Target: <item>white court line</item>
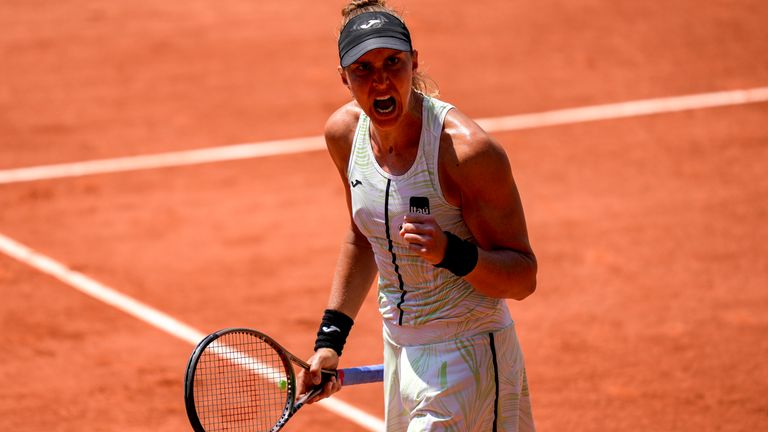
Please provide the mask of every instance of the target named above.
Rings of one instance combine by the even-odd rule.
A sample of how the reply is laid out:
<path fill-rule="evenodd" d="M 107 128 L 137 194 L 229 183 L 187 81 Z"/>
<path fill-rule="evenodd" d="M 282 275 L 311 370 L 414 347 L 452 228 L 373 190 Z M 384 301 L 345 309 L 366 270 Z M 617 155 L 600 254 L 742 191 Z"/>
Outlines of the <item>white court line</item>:
<path fill-rule="evenodd" d="M 232 145 L 151 155 L 136 156 L 0 170 L 0 184 L 118 172 L 180 166 L 323 150 L 325 146 L 323 137 L 311 137 Z M 768 87 L 755 88 L 632 101 L 501 117 L 477 119 L 477 123 L 490 133 L 510 131 L 593 121 L 641 116 L 672 112 L 764 102 L 768 102 Z"/>
<path fill-rule="evenodd" d="M 73 288 L 85 294 L 103 302 L 171 335 L 193 345 L 197 345 L 206 335 L 198 330 L 154 308 L 128 296 L 85 275 L 69 268 L 63 264 L 32 249 L 0 233 L 0 251 L 17 260 L 61 281 Z M 384 431 L 383 421 L 355 407 L 336 398 L 331 398 L 320 401 L 319 406 L 353 422 L 369 431 Z"/>
<path fill-rule="evenodd" d="M 157 154 L 48 165 L 4 170 L 0 170 L 0 184 L 79 176 L 171 167 L 263 157 L 321 150 L 324 146 L 324 142 L 321 137 L 308 137 L 247 144 L 241 144 Z"/>
<path fill-rule="evenodd" d="M 594 121 L 632 117 L 699 109 L 768 102 L 768 87 L 756 88 L 660 98 L 640 100 L 549 111 L 538 113 L 517 115 L 477 120 L 478 124 L 489 132 L 499 132 Z"/>

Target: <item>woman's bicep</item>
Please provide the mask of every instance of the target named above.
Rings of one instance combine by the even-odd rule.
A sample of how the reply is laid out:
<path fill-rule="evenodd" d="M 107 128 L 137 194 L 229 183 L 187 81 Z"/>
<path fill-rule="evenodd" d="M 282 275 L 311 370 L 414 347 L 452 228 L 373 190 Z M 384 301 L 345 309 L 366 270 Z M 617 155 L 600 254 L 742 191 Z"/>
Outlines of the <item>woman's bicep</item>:
<path fill-rule="evenodd" d="M 525 253 L 531 253 L 524 213 L 521 198 L 513 176 L 509 160 L 503 148 L 489 138 L 484 138 L 484 141 L 474 144 L 478 147 L 461 163 L 460 178 L 456 183 L 460 190 L 462 211 L 465 222 L 475 238 L 479 246 L 486 250 L 510 249 Z"/>

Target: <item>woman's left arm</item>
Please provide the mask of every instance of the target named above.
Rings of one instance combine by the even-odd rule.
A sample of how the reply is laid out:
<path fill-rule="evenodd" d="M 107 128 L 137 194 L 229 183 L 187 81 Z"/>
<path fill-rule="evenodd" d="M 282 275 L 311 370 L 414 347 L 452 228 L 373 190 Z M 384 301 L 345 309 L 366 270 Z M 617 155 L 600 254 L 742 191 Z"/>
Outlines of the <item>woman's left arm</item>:
<path fill-rule="evenodd" d="M 447 200 L 461 208 L 464 221 L 474 237 L 478 250 L 477 264 L 471 272 L 463 276 L 477 291 L 492 297 L 522 300 L 534 292 L 536 288 L 537 261 L 530 244 L 521 199 L 513 177 L 509 161 L 504 149 L 474 122 L 456 110 L 452 110 L 447 117 L 440 150 L 440 183 Z M 447 238 L 433 218 L 419 215 L 408 215 L 401 233 L 421 256 L 433 264 L 441 262 L 445 256 Z"/>
<path fill-rule="evenodd" d="M 529 241 L 522 203 L 512 173 L 509 161 L 503 149 L 483 132 L 483 137 L 475 138 L 464 156 L 457 164 L 454 181 L 460 196 L 463 217 L 478 246 L 478 259 L 476 267 L 465 277 L 478 291 L 493 297 L 510 298 L 521 300 L 533 293 L 536 287 L 537 261 Z"/>

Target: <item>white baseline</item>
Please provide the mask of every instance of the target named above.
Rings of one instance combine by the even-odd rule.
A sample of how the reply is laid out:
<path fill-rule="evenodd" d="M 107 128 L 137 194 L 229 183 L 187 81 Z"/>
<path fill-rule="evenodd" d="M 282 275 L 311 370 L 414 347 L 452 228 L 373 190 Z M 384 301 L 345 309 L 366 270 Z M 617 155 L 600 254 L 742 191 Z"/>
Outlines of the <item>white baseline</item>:
<path fill-rule="evenodd" d="M 325 148 L 324 139 L 319 136 L 223 146 L 201 149 L 135 156 L 0 170 L 0 184 L 140 170 L 200 164 L 317 151 Z M 492 118 L 476 119 L 477 123 L 487 131 L 493 133 L 585 122 L 640 116 L 689 110 L 768 102 L 768 87 L 755 88 L 631 101 Z"/>

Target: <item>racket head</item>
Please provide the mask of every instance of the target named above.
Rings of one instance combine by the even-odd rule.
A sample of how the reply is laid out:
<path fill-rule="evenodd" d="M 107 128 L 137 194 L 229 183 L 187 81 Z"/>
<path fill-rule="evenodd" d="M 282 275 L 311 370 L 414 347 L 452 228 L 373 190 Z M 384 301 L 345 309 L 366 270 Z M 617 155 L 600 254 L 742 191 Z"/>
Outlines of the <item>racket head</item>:
<path fill-rule="evenodd" d="M 185 378 L 185 406 L 190 423 L 196 432 L 233 431 L 277 431 L 292 414 L 296 390 L 296 379 L 289 355 L 280 345 L 268 336 L 255 330 L 243 328 L 228 328 L 210 334 L 197 345 L 188 362 Z"/>

